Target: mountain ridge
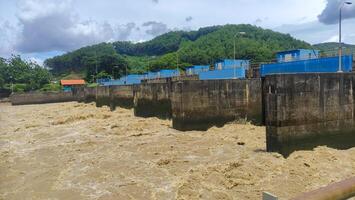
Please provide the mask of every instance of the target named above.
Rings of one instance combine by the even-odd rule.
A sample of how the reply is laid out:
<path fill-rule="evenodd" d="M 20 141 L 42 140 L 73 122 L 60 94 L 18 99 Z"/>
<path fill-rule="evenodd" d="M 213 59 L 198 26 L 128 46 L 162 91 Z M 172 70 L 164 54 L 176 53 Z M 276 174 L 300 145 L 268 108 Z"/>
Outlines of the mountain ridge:
<path fill-rule="evenodd" d="M 201 28 L 195 31 L 172 31 L 156 37 L 146 42 L 138 43 L 119 41 L 111 43 L 102 43 L 81 48 L 65 54 L 45 60 L 45 66 L 50 68 L 54 74 L 60 74 L 67 73 L 71 71 L 78 72 L 85 72 L 88 81 L 96 74 L 96 68 L 98 68 L 98 72 L 102 72 L 115 78 L 122 76 L 127 68 L 130 73 L 142 73 L 148 70 L 156 70 L 168 68 L 184 68 L 187 66 L 204 64 L 209 65 L 218 59 L 234 57 L 234 42 L 236 47 L 235 57 L 243 59 L 249 59 L 255 62 L 264 62 L 273 60 L 277 51 L 301 48 L 313 48 L 309 43 L 294 38 L 290 35 L 281 33 L 251 25 L 245 24 L 236 25 L 231 24 L 215 26 Z M 245 34 L 237 34 L 241 32 L 245 32 Z"/>

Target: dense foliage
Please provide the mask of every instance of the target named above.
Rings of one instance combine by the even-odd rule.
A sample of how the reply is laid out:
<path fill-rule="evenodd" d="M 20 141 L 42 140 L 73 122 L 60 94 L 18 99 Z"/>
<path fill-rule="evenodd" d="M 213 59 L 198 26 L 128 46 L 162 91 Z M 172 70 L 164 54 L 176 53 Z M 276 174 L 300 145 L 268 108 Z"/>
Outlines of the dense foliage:
<path fill-rule="evenodd" d="M 84 71 L 85 76 L 87 81 L 93 81 L 97 73 L 95 72 L 105 72 L 115 78 L 118 78 L 125 74 L 126 68 L 129 68 L 125 59 L 115 51 L 112 44 L 104 43 L 100 44 L 82 48 L 73 52 L 69 53 L 49 59 L 45 60 L 45 66 L 51 69 L 51 72 L 56 76 L 61 74 L 70 72 L 79 73 Z"/>
<path fill-rule="evenodd" d="M 36 63 L 22 60 L 20 56 L 14 56 L 9 59 L 0 58 L 0 88 L 9 88 L 13 87 L 14 91 L 25 91 L 36 90 L 42 88 L 45 84 L 49 84 L 50 80 L 50 74 L 48 70 L 43 68 Z"/>
<path fill-rule="evenodd" d="M 321 54 L 322 53 L 325 55 L 337 54 L 338 52 L 339 47 L 339 43 L 333 42 L 328 42 L 330 43 L 325 43 L 317 44 L 313 45 L 314 48 L 318 50 L 321 50 Z M 350 53 L 355 53 L 355 45 L 345 44 L 343 44 L 344 52 L 345 53 L 349 54 Z"/>
<path fill-rule="evenodd" d="M 190 65 L 211 64 L 217 59 L 234 57 L 234 41 L 236 45 L 236 58 L 250 59 L 254 62 L 261 62 L 273 60 L 276 51 L 300 48 L 311 48 L 310 44 L 293 38 L 287 34 L 283 34 L 250 25 L 226 25 L 202 28 L 197 31 L 175 31 L 164 34 L 149 41 L 140 43 L 124 42 L 104 43 L 87 47 L 59 56 L 46 60 L 45 65 L 51 68 L 54 74 L 58 74 L 70 72 L 80 72 L 85 71 L 87 80 L 91 80 L 95 72 L 96 66 L 98 66 L 98 72 L 104 71 L 114 77 L 119 77 L 125 73 L 126 66 L 131 73 L 141 73 L 147 70 L 156 70 L 164 68 L 183 68 Z M 245 34 L 237 34 L 241 32 L 245 32 Z"/>

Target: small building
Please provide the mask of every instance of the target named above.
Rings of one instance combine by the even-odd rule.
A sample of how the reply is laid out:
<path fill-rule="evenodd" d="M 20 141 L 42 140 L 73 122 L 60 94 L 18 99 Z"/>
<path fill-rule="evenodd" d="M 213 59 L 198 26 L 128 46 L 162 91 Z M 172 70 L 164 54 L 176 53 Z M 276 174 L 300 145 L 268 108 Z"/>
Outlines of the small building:
<path fill-rule="evenodd" d="M 131 85 L 140 84 L 142 79 L 143 80 L 146 76 L 146 74 L 129 74 L 131 75 L 124 76 L 119 79 L 113 80 L 109 80 L 103 83 L 102 85 L 106 86 L 117 85 Z"/>
<path fill-rule="evenodd" d="M 217 70 L 208 71 L 199 73 L 199 79 L 202 80 L 209 80 L 228 79 L 245 79 L 246 75 L 246 69 L 243 67 L 239 67 L 237 68 L 233 68 Z"/>
<path fill-rule="evenodd" d="M 208 65 L 197 65 L 199 66 L 194 66 L 188 67 L 184 70 L 186 70 L 186 75 L 197 75 L 201 73 L 202 72 L 206 72 L 210 70 L 210 66 Z"/>
<path fill-rule="evenodd" d="M 315 59 L 319 58 L 320 52 L 319 50 L 307 49 L 297 49 L 293 50 L 278 52 L 277 55 L 277 62 L 287 62 L 301 60 Z"/>
<path fill-rule="evenodd" d="M 81 86 L 85 85 L 85 81 L 81 79 L 77 80 L 61 80 L 60 83 L 62 85 L 63 89 L 63 91 L 72 91 L 72 88 L 76 86 Z"/>
<path fill-rule="evenodd" d="M 164 69 L 162 70 L 161 70 L 157 72 L 158 78 L 168 78 L 173 77 L 180 76 L 180 71 L 177 69 Z"/>
<path fill-rule="evenodd" d="M 249 60 L 235 59 L 237 60 L 231 59 L 219 59 L 215 64 L 215 70 L 229 69 L 234 68 L 240 68 L 242 67 L 246 69 L 249 69 L 250 62 Z"/>
<path fill-rule="evenodd" d="M 260 68 L 260 74 L 262 78 L 268 75 L 279 74 L 307 73 L 335 73 L 339 71 L 339 57 L 337 56 L 335 57 L 330 57 L 318 58 L 303 60 L 299 60 L 284 62 L 273 63 L 267 64 L 262 64 Z M 353 55 L 345 55 L 341 57 L 342 61 L 341 71 L 346 72 L 352 72 L 353 68 L 352 67 L 353 59 Z"/>

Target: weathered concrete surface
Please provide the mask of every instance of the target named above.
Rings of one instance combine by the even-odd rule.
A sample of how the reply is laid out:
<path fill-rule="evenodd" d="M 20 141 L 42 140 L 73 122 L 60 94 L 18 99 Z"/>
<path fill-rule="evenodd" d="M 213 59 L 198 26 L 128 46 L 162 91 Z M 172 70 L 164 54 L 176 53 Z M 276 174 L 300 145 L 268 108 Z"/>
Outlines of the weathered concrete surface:
<path fill-rule="evenodd" d="M 116 110 L 114 109 L 118 106 L 124 108 L 130 109 L 133 108 L 134 102 L 134 94 L 135 88 L 138 86 L 134 85 L 122 85 L 118 86 L 110 86 L 110 92 L 109 90 L 110 96 L 110 106 L 111 110 Z"/>
<path fill-rule="evenodd" d="M 263 93 L 265 100 L 265 117 L 267 129 L 267 150 L 279 152 L 287 156 L 295 150 L 311 149 L 319 145 L 326 145 L 337 148 L 342 149 L 350 148 L 355 146 L 355 122 L 354 113 L 355 109 L 354 102 L 354 86 L 355 74 L 349 73 L 322 73 L 318 74 L 300 74 L 278 75 L 267 76 L 264 81 L 263 88 Z"/>
<path fill-rule="evenodd" d="M 137 86 L 134 95 L 134 112 L 135 116 L 144 117 L 158 117 L 164 119 L 171 118 L 171 114 L 172 114 L 170 97 L 171 91 L 171 87 L 172 81 L 165 81 L 167 82 L 162 81 L 161 83 L 143 83 Z"/>
<path fill-rule="evenodd" d="M 86 103 L 95 102 L 96 100 L 97 87 L 84 87 L 84 102 Z"/>
<path fill-rule="evenodd" d="M 112 105 L 111 104 L 110 94 L 110 90 L 109 86 L 99 86 L 95 89 L 97 90 L 96 101 L 95 99 L 96 105 L 97 107 L 108 106 Z"/>
<path fill-rule="evenodd" d="M 172 116 L 171 95 L 172 87 L 173 82 L 177 81 L 194 80 L 199 80 L 197 75 L 192 76 L 184 76 L 165 78 L 152 79 L 142 80 L 142 84 L 136 86 L 134 96 L 134 110 L 135 116 L 144 117 L 157 117 L 163 119 L 170 119 Z"/>
<path fill-rule="evenodd" d="M 74 96 L 73 97 L 72 92 L 30 92 L 28 93 L 14 93 L 10 96 L 10 100 L 13 106 L 14 105 L 20 105 L 35 104 L 54 103 L 65 102 L 74 101 L 76 100 Z"/>
<path fill-rule="evenodd" d="M 1 89 L 0 87 L 0 100 L 2 98 L 6 98 L 10 96 L 11 92 L 11 90 L 7 89 Z"/>
<path fill-rule="evenodd" d="M 73 87 L 72 90 L 73 95 L 76 100 L 76 101 L 80 102 L 84 102 L 85 100 L 85 86 L 80 86 L 76 87 Z"/>
<path fill-rule="evenodd" d="M 261 79 L 249 79 L 247 80 L 224 80 L 186 81 L 174 82 L 172 90 L 172 99 L 173 127 L 178 130 L 186 131 L 191 130 L 206 130 L 213 126 L 222 126 L 228 122 L 240 119 L 247 119 L 259 125 L 262 121 L 262 95 Z"/>

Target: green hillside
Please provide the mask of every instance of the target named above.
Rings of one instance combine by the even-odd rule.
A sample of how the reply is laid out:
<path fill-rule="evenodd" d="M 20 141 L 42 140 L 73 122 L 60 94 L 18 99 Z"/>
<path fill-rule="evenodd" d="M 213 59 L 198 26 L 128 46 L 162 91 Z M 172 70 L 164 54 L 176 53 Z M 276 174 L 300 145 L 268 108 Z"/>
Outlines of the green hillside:
<path fill-rule="evenodd" d="M 333 42 L 329 42 L 331 43 L 322 43 L 313 45 L 314 49 L 316 49 L 320 50 L 325 54 L 337 54 L 338 52 L 339 47 L 339 43 Z M 345 44 L 342 45 L 345 50 L 345 53 L 355 52 L 355 45 L 347 44 L 343 43 Z"/>
<path fill-rule="evenodd" d="M 46 60 L 45 65 L 50 68 L 55 75 L 71 72 L 86 74 L 87 80 L 91 80 L 97 68 L 103 74 L 108 74 L 116 78 L 124 74 L 126 68 L 132 73 L 142 73 L 148 70 L 156 70 L 166 68 L 176 68 L 179 62 L 179 69 L 190 65 L 211 64 L 216 60 L 223 58 L 233 58 L 234 40 L 236 44 L 236 58 L 250 59 L 254 62 L 263 62 L 273 60 L 276 51 L 300 48 L 312 48 L 310 44 L 293 38 L 288 34 L 284 34 L 260 28 L 255 26 L 241 24 L 243 25 L 233 25 L 215 26 L 202 28 L 196 31 L 176 31 L 167 33 L 145 42 L 139 43 L 125 42 L 103 43 L 82 48 L 69 53 Z M 237 34 L 241 32 L 245 32 L 245 34 Z"/>

